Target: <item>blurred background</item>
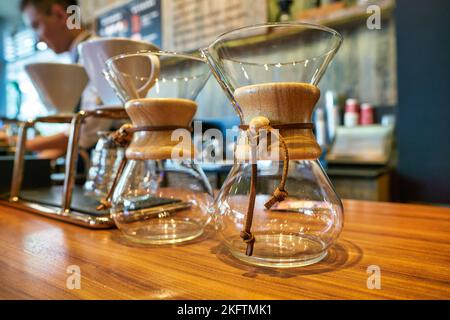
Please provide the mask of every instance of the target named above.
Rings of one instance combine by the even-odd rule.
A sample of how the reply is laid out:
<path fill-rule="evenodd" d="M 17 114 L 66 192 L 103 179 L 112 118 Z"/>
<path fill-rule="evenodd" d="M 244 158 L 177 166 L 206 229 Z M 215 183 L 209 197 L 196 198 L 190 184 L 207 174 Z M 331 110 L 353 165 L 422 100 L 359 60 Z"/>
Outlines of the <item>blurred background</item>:
<path fill-rule="evenodd" d="M 327 25 L 339 31 L 344 36 L 344 43 L 321 83 L 322 97 L 315 112 L 316 136 L 324 151 L 322 162 L 341 198 L 446 205 L 450 205 L 450 2 L 445 0 L 381 0 L 377 1 L 287 0 L 143 0 L 139 1 L 103 0 L 80 0 L 82 23 L 91 31 L 102 37 L 124 37 L 152 42 L 165 50 L 184 51 L 190 52 L 208 44 L 217 36 L 230 29 L 256 23 L 286 21 L 305 21 Z M 25 26 L 19 8 L 20 0 L 0 1 L 0 129 L 8 135 L 15 135 L 14 121 L 30 119 L 49 114 L 23 68 L 30 62 L 70 62 L 68 54 L 56 55 Z M 216 127 L 224 131 L 238 124 L 238 118 L 226 97 L 214 79 L 210 80 L 198 98 L 199 108 L 196 119 L 204 122 L 204 128 Z M 4 140 L 0 155 L 0 183 L 6 185 L 13 150 Z M 220 187 L 227 173 L 227 169 L 217 166 L 208 170 L 208 176 L 215 187 Z M 58 126 L 43 125 L 38 127 L 42 135 L 59 130 Z M 290 56 L 288 51 L 279 54 Z"/>

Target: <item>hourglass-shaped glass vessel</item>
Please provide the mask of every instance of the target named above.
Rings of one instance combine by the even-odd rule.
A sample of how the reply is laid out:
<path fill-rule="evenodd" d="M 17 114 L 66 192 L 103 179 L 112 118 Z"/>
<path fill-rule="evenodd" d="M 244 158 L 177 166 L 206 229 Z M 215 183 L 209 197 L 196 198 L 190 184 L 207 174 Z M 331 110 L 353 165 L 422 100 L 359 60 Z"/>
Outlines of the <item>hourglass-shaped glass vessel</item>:
<path fill-rule="evenodd" d="M 340 234 L 343 224 L 343 207 L 341 202 L 318 160 L 321 150 L 313 134 L 311 120 L 313 110 L 320 96 L 320 91 L 317 86 L 327 67 L 341 45 L 342 37 L 334 30 L 318 25 L 296 23 L 292 24 L 268 24 L 242 28 L 222 35 L 212 45 L 202 50 L 216 78 L 229 97 L 241 120 L 241 135 L 235 152 L 235 163 L 215 202 L 216 211 L 215 218 L 217 228 L 226 246 L 235 257 L 254 265 L 274 267 L 297 267 L 315 263 L 323 259 Z M 270 132 L 278 132 L 275 139 L 266 138 L 267 154 L 254 153 L 250 142 L 256 140 L 260 149 L 263 138 L 259 129 L 263 127 Z"/>
<path fill-rule="evenodd" d="M 213 192 L 207 178 L 198 164 L 193 160 L 195 151 L 191 142 L 190 126 L 197 109 L 195 99 L 210 75 L 209 68 L 202 58 L 172 53 L 156 52 L 122 55 L 108 60 L 105 76 L 118 95 L 125 103 L 126 110 L 132 122 L 132 126 L 123 129 L 125 133 L 133 132 L 131 141 L 126 150 L 126 164 L 112 196 L 111 207 L 112 216 L 118 228 L 132 241 L 148 244 L 172 244 L 191 240 L 201 235 L 211 218 L 211 209 L 213 201 Z M 183 137 L 181 142 L 175 137 Z"/>

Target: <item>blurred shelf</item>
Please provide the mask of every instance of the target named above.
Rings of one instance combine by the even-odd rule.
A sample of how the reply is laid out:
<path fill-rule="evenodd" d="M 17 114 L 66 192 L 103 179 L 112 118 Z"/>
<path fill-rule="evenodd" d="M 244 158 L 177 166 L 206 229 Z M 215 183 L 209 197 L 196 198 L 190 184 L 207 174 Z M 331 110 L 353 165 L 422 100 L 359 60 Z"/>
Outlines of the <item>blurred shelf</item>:
<path fill-rule="evenodd" d="M 358 5 L 347 7 L 345 7 L 344 3 L 339 3 L 323 6 L 319 8 L 309 9 L 304 11 L 297 15 L 297 21 L 319 24 L 332 27 L 350 25 L 354 25 L 358 23 L 367 21 L 367 18 L 373 14 L 366 11 L 369 5 L 377 5 L 380 9 L 381 19 L 384 19 L 392 13 L 395 7 L 395 0 L 380 0 L 378 1 L 373 1 L 364 5 Z"/>
<path fill-rule="evenodd" d="M 325 6 L 304 11 L 300 14 L 301 20 L 291 21 L 294 23 L 310 23 L 322 25 L 330 27 L 349 27 L 357 25 L 363 22 L 366 27 L 365 21 L 374 13 L 367 13 L 367 9 L 369 5 L 377 5 L 380 9 L 381 21 L 390 17 L 395 7 L 395 0 L 380 0 L 378 1 L 373 1 L 369 4 L 365 5 L 359 5 L 347 7 L 340 3 L 329 6 Z M 254 33 L 248 37 L 227 42 L 228 51 L 234 48 L 241 50 L 243 46 L 248 47 L 253 47 L 266 46 L 270 43 L 288 43 L 290 38 L 294 37 L 304 30 L 298 29 L 292 30 L 288 28 L 267 28 L 258 33 Z"/>

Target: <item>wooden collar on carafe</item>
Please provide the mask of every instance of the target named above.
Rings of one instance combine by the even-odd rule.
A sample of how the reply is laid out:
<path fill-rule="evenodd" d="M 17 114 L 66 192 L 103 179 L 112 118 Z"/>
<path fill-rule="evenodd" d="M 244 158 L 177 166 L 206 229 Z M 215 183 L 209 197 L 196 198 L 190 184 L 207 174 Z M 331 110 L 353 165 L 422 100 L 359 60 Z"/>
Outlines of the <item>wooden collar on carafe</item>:
<path fill-rule="evenodd" d="M 252 85 L 239 88 L 234 92 L 234 97 L 242 111 L 242 120 L 244 124 L 248 124 L 254 119 L 261 116 L 270 120 L 271 127 L 278 130 L 283 137 L 289 150 L 290 160 L 318 159 L 321 155 L 322 151 L 316 140 L 312 130 L 314 127 L 311 121 L 313 109 L 320 97 L 320 91 L 316 86 L 305 83 L 287 83 L 268 83 Z M 241 128 L 246 129 L 245 125 Z"/>

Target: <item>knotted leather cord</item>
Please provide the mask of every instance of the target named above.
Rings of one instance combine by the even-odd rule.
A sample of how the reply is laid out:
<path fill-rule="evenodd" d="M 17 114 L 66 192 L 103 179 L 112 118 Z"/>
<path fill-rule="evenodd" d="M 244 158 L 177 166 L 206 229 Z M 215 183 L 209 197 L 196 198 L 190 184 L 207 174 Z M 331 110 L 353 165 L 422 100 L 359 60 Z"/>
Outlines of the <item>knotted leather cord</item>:
<path fill-rule="evenodd" d="M 111 136 L 113 140 L 122 147 L 127 148 L 131 142 L 133 137 L 134 133 L 141 132 L 173 131 L 179 129 L 184 129 L 192 132 L 192 127 L 168 126 L 148 126 L 134 127 L 129 124 L 125 124 L 118 130 L 112 133 Z M 128 161 L 125 155 L 121 161 L 112 185 L 106 197 L 101 200 L 99 205 L 95 210 L 100 211 L 112 208 L 111 200 L 116 187 L 119 180 Z"/>
<path fill-rule="evenodd" d="M 256 188 L 258 175 L 257 168 L 257 163 L 252 163 L 250 189 L 248 208 L 246 213 L 244 230 L 239 234 L 243 240 L 247 245 L 246 256 L 253 256 L 254 243 L 256 242 L 255 236 L 252 234 L 251 230 L 253 219 L 256 196 Z M 283 151 L 283 171 L 280 183 L 273 193 L 271 199 L 265 203 L 265 207 L 269 210 L 278 202 L 282 202 L 288 197 L 288 193 L 285 189 L 289 167 L 289 153 L 287 145 L 281 134 L 277 132 L 277 136 L 281 144 Z M 259 131 L 264 129 L 272 132 L 272 129 L 313 129 L 315 124 L 309 123 L 292 123 L 290 124 L 268 125 L 257 128 L 257 134 L 254 138 L 259 138 Z M 249 125 L 241 125 L 239 128 L 248 132 L 250 127 Z M 252 154 L 255 155 L 257 145 L 251 144 Z"/>

